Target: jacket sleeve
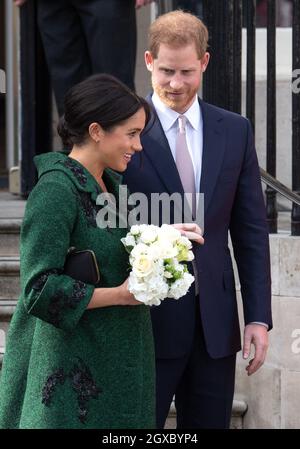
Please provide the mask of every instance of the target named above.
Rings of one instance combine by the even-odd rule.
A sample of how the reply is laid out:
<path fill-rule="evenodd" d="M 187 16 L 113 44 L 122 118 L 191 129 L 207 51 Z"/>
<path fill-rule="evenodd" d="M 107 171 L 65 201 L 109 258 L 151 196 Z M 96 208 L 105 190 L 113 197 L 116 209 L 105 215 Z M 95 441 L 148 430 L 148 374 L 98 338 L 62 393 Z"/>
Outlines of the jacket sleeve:
<path fill-rule="evenodd" d="M 76 195 L 68 183 L 60 183 L 46 180 L 47 174 L 45 180 L 41 179 L 32 192 L 28 200 L 21 233 L 21 289 L 25 308 L 28 313 L 55 326 L 64 330 L 71 331 L 75 328 L 86 309 L 94 290 L 94 286 L 86 284 L 63 274 L 63 268 L 73 229 L 77 219 L 78 212 Z"/>
<path fill-rule="evenodd" d="M 258 161 L 254 145 L 253 135 L 249 121 L 245 119 L 246 127 L 246 147 L 242 169 L 240 175 L 231 218 L 230 231 L 234 252 L 239 274 L 243 303 L 245 323 L 256 322 L 262 322 L 268 324 L 270 330 L 272 328 L 271 305 L 271 287 L 269 241 L 268 231 L 266 219 L 266 210 L 262 192 Z"/>

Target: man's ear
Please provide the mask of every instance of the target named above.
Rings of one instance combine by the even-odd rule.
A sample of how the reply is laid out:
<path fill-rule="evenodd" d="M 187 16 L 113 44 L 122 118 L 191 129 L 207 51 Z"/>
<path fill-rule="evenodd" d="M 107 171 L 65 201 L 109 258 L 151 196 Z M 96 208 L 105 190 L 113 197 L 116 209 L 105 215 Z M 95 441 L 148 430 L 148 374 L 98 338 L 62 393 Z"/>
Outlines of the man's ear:
<path fill-rule="evenodd" d="M 153 65 L 154 59 L 150 51 L 147 50 L 145 53 L 144 58 L 145 56 L 145 63 L 147 68 L 151 73 L 153 69 Z"/>
<path fill-rule="evenodd" d="M 97 143 L 100 141 L 103 134 L 103 130 L 101 126 L 96 122 L 94 122 L 90 124 L 88 129 L 91 139 L 95 141 Z"/>
<path fill-rule="evenodd" d="M 201 61 L 202 72 L 205 72 L 209 63 L 210 57 L 210 55 L 207 51 L 202 58 Z"/>

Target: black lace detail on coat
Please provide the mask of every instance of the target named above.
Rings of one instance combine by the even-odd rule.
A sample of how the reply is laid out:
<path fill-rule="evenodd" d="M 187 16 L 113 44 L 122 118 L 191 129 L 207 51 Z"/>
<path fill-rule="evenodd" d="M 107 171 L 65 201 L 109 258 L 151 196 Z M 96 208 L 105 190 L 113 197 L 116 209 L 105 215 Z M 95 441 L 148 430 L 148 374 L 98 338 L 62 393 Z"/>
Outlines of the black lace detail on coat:
<path fill-rule="evenodd" d="M 62 313 L 64 308 L 65 310 L 65 305 L 67 298 L 67 297 L 62 289 L 58 289 L 55 293 L 50 299 L 50 301 L 48 307 L 48 311 L 49 321 L 58 328 L 60 324 L 62 319 Z"/>
<path fill-rule="evenodd" d="M 35 290 L 40 292 L 43 288 L 48 278 L 51 274 L 59 274 L 63 271 L 62 270 L 56 269 L 53 269 L 49 270 L 40 275 L 34 283 L 32 287 Z"/>
<path fill-rule="evenodd" d="M 87 287 L 85 283 L 79 280 L 76 280 L 74 283 L 73 288 L 72 301 L 73 309 L 74 307 L 74 302 L 76 306 L 85 296 L 86 294 Z"/>
<path fill-rule="evenodd" d="M 57 290 L 54 295 L 50 298 L 50 302 L 48 307 L 48 311 L 49 321 L 57 327 L 59 327 L 63 316 L 63 312 L 67 309 L 75 309 L 78 303 L 85 297 L 87 288 L 86 284 L 82 281 L 76 280 L 73 284 L 73 290 L 71 295 L 67 295 L 62 289 Z"/>
<path fill-rule="evenodd" d="M 83 168 L 78 165 L 77 163 L 70 159 L 68 159 L 63 162 L 61 162 L 64 166 L 71 170 L 73 174 L 74 174 L 78 181 L 82 186 L 85 186 L 87 182 L 87 177 L 84 172 Z"/>
<path fill-rule="evenodd" d="M 98 399 L 98 395 L 103 391 L 96 384 L 89 369 L 82 360 L 83 359 L 78 358 L 78 363 L 74 363 L 73 367 L 68 374 L 65 374 L 63 369 L 61 367 L 48 377 L 42 390 L 42 403 L 49 407 L 56 386 L 59 384 L 64 384 L 68 377 L 71 381 L 72 389 L 77 393 L 78 411 L 78 419 L 84 424 L 87 418 L 88 412 L 88 402 L 92 399 Z"/>
<path fill-rule="evenodd" d="M 47 406 L 49 406 L 55 389 L 58 384 L 64 384 L 65 381 L 67 377 L 62 368 L 60 368 L 48 377 L 42 390 L 42 403 L 46 405 Z"/>
<path fill-rule="evenodd" d="M 75 391 L 77 395 L 78 407 L 78 419 L 83 423 L 86 421 L 88 412 L 88 403 L 90 399 L 97 399 L 99 394 L 103 391 L 96 385 L 94 380 L 93 380 L 91 372 L 81 359 L 79 359 L 79 363 L 75 364 L 70 374 L 72 381 L 72 386 Z"/>
<path fill-rule="evenodd" d="M 101 206 L 96 205 L 96 203 L 91 199 L 90 194 L 91 193 L 85 192 L 78 192 L 79 201 L 81 206 L 82 207 L 87 220 L 89 226 L 91 226 L 95 228 L 97 227 L 96 218 L 97 214 L 101 207 Z"/>

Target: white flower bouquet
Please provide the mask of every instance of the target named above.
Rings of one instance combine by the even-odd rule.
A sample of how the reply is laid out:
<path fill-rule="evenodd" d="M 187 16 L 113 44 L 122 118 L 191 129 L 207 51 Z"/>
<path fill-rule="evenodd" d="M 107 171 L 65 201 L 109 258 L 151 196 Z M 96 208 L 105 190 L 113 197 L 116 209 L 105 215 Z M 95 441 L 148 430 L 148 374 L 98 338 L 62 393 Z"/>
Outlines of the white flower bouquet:
<path fill-rule="evenodd" d="M 178 299 L 186 294 L 189 288 L 194 281 L 194 277 L 188 271 L 187 266 L 184 262 L 193 260 L 194 256 L 191 250 L 192 246 L 190 240 L 186 237 L 181 235 L 180 231 L 169 225 L 164 224 L 160 227 L 152 225 L 133 225 L 125 237 L 121 240 L 130 255 L 130 262 L 132 269 L 129 276 L 128 289 L 134 295 L 136 299 L 148 305 L 158 305 L 166 298 L 171 298 Z"/>

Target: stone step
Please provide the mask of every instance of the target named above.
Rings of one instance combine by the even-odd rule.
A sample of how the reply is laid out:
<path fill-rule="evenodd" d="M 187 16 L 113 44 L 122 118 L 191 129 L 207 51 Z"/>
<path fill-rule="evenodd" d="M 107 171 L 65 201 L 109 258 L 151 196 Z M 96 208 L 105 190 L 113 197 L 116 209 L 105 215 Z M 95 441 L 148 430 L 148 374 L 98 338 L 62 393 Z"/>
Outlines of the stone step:
<path fill-rule="evenodd" d="M 13 299 L 6 299 L 0 298 L 0 322 L 10 322 L 11 319 L 16 307 L 17 301 L 16 299 L 12 300 Z"/>
<path fill-rule="evenodd" d="M 18 297 L 20 293 L 20 261 L 18 257 L 12 256 L 0 256 L 0 298 L 4 298 L 12 300 Z"/>
<path fill-rule="evenodd" d="M 12 219 L 19 218 L 23 218 L 25 210 L 26 204 L 26 200 L 22 199 L 20 196 L 12 194 L 6 191 L 0 191 L 0 218 L 7 218 Z"/>
<path fill-rule="evenodd" d="M 278 229 L 278 233 L 286 232 L 290 233 L 291 231 L 291 211 L 279 211 L 278 214 L 278 223 L 277 225 Z"/>
<path fill-rule="evenodd" d="M 20 218 L 11 218 L 13 219 L 5 218 L 0 218 L 0 256 L 15 256 L 19 255 L 20 234 L 20 230 L 22 219 Z"/>
<path fill-rule="evenodd" d="M 233 429 L 242 429 L 243 427 L 243 418 L 248 409 L 246 402 L 240 400 L 234 399 L 233 402 L 233 406 L 232 411 L 230 428 Z M 176 429 L 176 410 L 174 402 L 174 400 L 171 405 L 168 417 L 166 422 L 165 429 Z"/>
<path fill-rule="evenodd" d="M 0 370 L 1 368 L 1 355 L 2 353 L 3 355 L 6 342 L 6 338 L 9 326 L 11 319 L 16 307 L 17 301 L 18 300 L 13 300 L 4 298 L 0 298 Z"/>

